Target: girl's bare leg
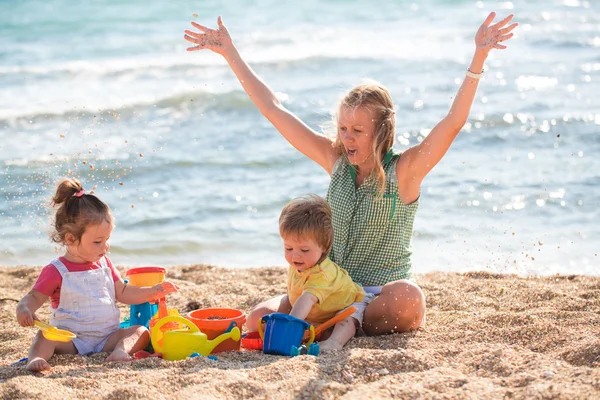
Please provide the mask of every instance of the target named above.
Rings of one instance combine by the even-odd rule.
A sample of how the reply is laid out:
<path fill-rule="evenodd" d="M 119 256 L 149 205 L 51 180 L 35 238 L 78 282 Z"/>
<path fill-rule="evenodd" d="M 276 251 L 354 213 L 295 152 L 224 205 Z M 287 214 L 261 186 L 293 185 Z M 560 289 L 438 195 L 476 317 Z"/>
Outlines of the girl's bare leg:
<path fill-rule="evenodd" d="M 132 359 L 131 354 L 143 349 L 147 346 L 150 341 L 150 335 L 148 329 L 143 326 L 132 326 L 132 327 L 120 329 L 111 335 L 102 349 L 103 352 L 112 352 L 104 361 L 127 361 Z"/>
<path fill-rule="evenodd" d="M 51 368 L 48 361 L 55 353 L 60 354 L 76 354 L 78 353 L 76 348 L 72 342 L 59 342 L 47 340 L 43 335 L 42 331 L 38 331 L 31 345 L 28 356 L 28 362 L 26 368 L 31 371 L 39 372 L 44 370 L 48 370 Z"/>

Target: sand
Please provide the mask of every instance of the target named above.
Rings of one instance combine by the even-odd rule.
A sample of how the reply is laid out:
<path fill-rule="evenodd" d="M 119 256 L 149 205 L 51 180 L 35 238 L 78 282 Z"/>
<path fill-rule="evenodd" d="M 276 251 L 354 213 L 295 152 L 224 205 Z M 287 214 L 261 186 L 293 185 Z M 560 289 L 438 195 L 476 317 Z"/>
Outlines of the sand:
<path fill-rule="evenodd" d="M 36 329 L 19 327 L 15 319 L 15 304 L 32 286 L 41 268 L 33 267 L 2 267 L 0 271 L 0 398 L 5 399 L 27 398 L 60 399 L 103 398 L 110 399 L 133 398 L 166 399 L 205 398 L 239 399 L 386 398 L 469 398 L 473 399 L 524 398 L 528 399 L 565 398 L 600 398 L 600 277 L 577 276 L 525 277 L 485 273 L 432 273 L 416 276 L 428 300 L 427 326 L 414 332 L 376 337 L 356 337 L 339 353 L 294 357 L 266 355 L 258 351 L 219 353 L 217 360 L 200 357 L 174 362 L 155 358 L 117 363 L 103 363 L 106 353 L 89 356 L 54 356 L 50 361 L 53 370 L 43 373 L 26 372 L 24 364 L 10 365 L 25 356 Z M 247 311 L 258 302 L 284 292 L 285 270 L 279 267 L 255 269 L 224 269 L 201 265 L 168 267 L 168 277 L 180 286 L 180 292 L 168 296 L 168 305 L 184 312 L 191 307 L 231 307 Z M 37 315 L 42 319 L 49 319 L 49 308 L 46 304 Z M 122 316 L 128 315 L 129 306 L 121 305 Z"/>

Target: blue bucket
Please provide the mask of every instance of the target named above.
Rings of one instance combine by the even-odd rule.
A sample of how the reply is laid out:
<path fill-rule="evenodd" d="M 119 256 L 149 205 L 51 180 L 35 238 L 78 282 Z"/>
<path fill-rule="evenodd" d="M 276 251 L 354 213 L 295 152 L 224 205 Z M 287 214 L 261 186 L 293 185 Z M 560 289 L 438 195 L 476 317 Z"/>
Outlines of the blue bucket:
<path fill-rule="evenodd" d="M 264 322 L 263 345 L 263 352 L 267 354 L 274 354 L 291 356 L 291 350 L 292 346 L 298 347 L 301 345 L 305 331 L 310 329 L 311 325 L 302 320 L 287 314 L 279 313 L 273 313 L 264 316 L 261 321 L 261 328 Z"/>

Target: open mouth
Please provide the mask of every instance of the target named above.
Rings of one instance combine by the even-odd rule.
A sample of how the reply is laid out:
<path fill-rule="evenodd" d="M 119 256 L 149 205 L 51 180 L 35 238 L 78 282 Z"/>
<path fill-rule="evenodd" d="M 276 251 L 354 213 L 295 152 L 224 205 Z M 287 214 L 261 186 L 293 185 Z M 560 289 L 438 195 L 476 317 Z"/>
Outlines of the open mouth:
<path fill-rule="evenodd" d="M 347 153 L 349 157 L 352 157 L 356 155 L 357 151 L 356 149 L 346 149 Z"/>

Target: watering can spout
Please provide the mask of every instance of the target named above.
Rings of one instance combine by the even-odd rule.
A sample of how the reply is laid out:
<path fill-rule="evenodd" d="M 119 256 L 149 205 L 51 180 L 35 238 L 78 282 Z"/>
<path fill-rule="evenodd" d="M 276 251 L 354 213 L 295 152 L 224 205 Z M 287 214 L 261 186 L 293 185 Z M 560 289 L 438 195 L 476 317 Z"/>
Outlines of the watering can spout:
<path fill-rule="evenodd" d="M 231 339 L 235 341 L 239 341 L 241 337 L 240 331 L 238 327 L 233 327 L 230 332 L 224 333 L 212 340 L 208 340 L 208 346 L 207 346 L 210 350 L 207 355 L 211 353 L 217 346 L 227 339 Z"/>

